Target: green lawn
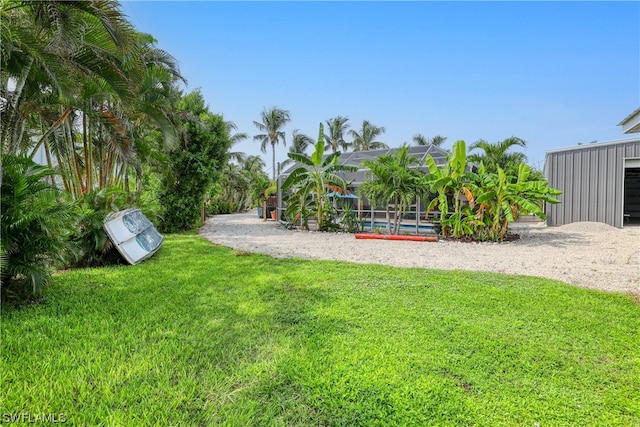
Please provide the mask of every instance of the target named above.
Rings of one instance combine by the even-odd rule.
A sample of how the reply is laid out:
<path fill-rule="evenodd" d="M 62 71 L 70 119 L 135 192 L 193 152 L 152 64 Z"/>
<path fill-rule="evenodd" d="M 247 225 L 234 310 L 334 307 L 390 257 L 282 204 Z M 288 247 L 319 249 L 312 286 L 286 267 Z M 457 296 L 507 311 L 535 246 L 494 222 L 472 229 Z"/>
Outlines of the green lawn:
<path fill-rule="evenodd" d="M 266 256 L 237 253 L 192 235 L 171 235 L 153 258 L 138 266 L 78 270 L 57 276 L 46 296 L 46 303 L 19 310 L 2 306 L 0 386 L 0 413 L 64 413 L 68 425 L 230 425 L 342 425 L 346 426 L 433 425 L 539 426 L 640 425 L 640 308 L 630 297 L 584 290 L 550 280 L 485 273 L 450 272 L 330 262 L 275 259 Z"/>

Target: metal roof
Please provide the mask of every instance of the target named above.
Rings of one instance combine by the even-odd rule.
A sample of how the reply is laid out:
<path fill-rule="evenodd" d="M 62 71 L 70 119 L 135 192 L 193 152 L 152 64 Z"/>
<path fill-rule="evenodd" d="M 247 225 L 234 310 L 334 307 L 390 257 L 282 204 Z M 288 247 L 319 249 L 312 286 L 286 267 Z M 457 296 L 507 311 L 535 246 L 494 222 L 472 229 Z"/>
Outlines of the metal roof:
<path fill-rule="evenodd" d="M 640 137 L 632 137 L 634 138 L 629 138 L 617 140 L 601 142 L 597 142 L 568 147 L 559 149 L 547 150 L 546 152 L 547 156 L 549 154 L 568 151 L 577 150 L 591 149 L 604 146 L 611 145 L 624 144 L 632 142 L 636 142 L 640 141 Z"/>
<path fill-rule="evenodd" d="M 638 108 L 628 116 L 619 123 L 618 126 L 623 126 L 623 133 L 627 134 L 632 133 L 640 133 L 640 108 Z"/>

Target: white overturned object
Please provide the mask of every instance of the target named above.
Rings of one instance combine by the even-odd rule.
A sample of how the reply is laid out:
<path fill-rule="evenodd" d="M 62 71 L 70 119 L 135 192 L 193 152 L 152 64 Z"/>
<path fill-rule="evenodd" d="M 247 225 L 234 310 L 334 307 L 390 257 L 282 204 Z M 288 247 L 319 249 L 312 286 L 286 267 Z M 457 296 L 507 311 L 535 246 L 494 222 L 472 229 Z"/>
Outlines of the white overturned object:
<path fill-rule="evenodd" d="M 117 212 L 108 215 L 104 224 L 104 228 L 109 237 L 123 257 L 131 264 L 137 264 L 152 256 L 162 245 L 164 238 L 156 229 L 152 223 L 145 217 L 139 209 L 132 208 Z"/>

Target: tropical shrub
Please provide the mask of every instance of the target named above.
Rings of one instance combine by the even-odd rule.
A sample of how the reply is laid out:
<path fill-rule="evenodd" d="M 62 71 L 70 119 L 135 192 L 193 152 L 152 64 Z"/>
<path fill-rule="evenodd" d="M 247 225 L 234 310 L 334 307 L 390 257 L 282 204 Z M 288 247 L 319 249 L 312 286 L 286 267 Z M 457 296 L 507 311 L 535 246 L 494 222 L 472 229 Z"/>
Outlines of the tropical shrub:
<path fill-rule="evenodd" d="M 477 174 L 468 170 L 466 147 L 464 141 L 457 141 L 453 146 L 452 154 L 448 155 L 445 164 L 439 169 L 431 156 L 426 157 L 430 174 L 424 178 L 425 184 L 434 195 L 427 208 L 427 212 L 437 207 L 441 212 L 440 224 L 443 236 L 452 236 L 458 238 L 469 237 L 479 240 L 502 241 L 507 235 L 509 223 L 515 222 L 523 212 L 531 213 L 542 219 L 546 219 L 543 209 L 543 202 L 558 203 L 554 196 L 561 195 L 560 191 L 549 187 L 546 181 L 538 179 L 531 179 L 531 168 L 523 162 L 518 165 L 517 174 L 513 177 L 494 162 L 495 173 L 487 169 L 482 161 Z M 462 203 L 463 195 L 467 203 Z M 514 166 L 509 162 L 511 171 Z"/>
<path fill-rule="evenodd" d="M 1 284 L 3 297 L 25 298 L 30 294 L 34 294 L 47 284 L 53 267 L 63 263 L 69 253 L 67 239 L 71 230 L 72 218 L 72 205 L 65 199 L 65 195 L 47 180 L 56 172 L 50 168 L 36 164 L 26 156 L 3 154 L 2 159 L 2 182 L 0 188 L 1 211 L 0 215 L 1 231 L 0 243 L 2 255 Z"/>
<path fill-rule="evenodd" d="M 356 233 L 362 231 L 364 226 L 364 222 L 358 218 L 357 212 L 353 210 L 352 206 L 344 200 L 340 199 L 339 203 L 342 211 L 340 215 L 340 223 L 341 229 L 349 233 Z"/>
<path fill-rule="evenodd" d="M 148 167 L 148 171 L 144 173 L 142 181 L 142 190 L 133 197 L 131 193 L 128 193 L 129 205 L 139 207 L 146 217 L 154 224 L 160 224 L 162 221 L 162 206 L 160 205 L 159 196 L 163 190 L 161 186 L 162 184 L 162 176 L 160 173 L 152 171 Z"/>
<path fill-rule="evenodd" d="M 242 211 L 248 207 L 249 201 L 249 189 L 250 179 L 248 175 L 242 171 L 238 165 L 229 163 L 223 170 L 217 183 L 215 183 L 208 199 L 206 208 L 207 214 L 227 214 Z"/>
<path fill-rule="evenodd" d="M 287 198 L 288 204 L 285 214 L 293 220 L 305 221 L 309 211 L 314 211 L 317 222 L 318 230 L 325 230 L 330 224 L 329 218 L 335 213 L 328 194 L 330 188 L 346 190 L 347 182 L 336 172 L 345 171 L 356 171 L 355 167 L 338 164 L 341 151 L 335 151 L 323 159 L 325 150 L 324 131 L 322 122 L 319 131 L 319 136 L 315 146 L 315 150 L 310 156 L 298 153 L 288 153 L 289 158 L 303 165 L 293 170 L 282 185 L 282 191 L 294 190 Z"/>
<path fill-rule="evenodd" d="M 271 186 L 271 182 L 265 173 L 259 174 L 261 175 L 256 175 L 249 185 L 250 198 L 252 207 L 261 206 L 263 200 L 265 196 L 265 191 Z"/>
<path fill-rule="evenodd" d="M 522 211 L 532 213 L 545 221 L 546 217 L 542 207 L 544 201 L 553 204 L 560 202 L 553 197 L 562 194 L 559 190 L 549 187 L 546 181 L 529 181 L 530 169 L 528 165 L 520 163 L 517 176 L 512 178 L 502 169 L 498 166 L 497 173 L 488 173 L 482 164 L 478 173 L 476 205 L 477 203 L 477 218 L 484 221 L 481 233 L 486 239 L 495 241 L 504 239 L 507 233 L 508 224 L 516 221 Z"/>
<path fill-rule="evenodd" d="M 206 215 L 228 214 L 243 211 L 245 205 L 237 201 L 225 199 L 219 194 L 214 197 L 208 200 L 205 207 Z"/>
<path fill-rule="evenodd" d="M 165 232 L 173 232 L 191 229 L 199 223 L 206 196 L 217 179 L 219 173 L 226 161 L 226 157 L 230 142 L 227 125 L 221 116 L 211 114 L 200 92 L 197 90 L 181 98 L 176 107 L 185 114 L 180 141 L 177 147 L 171 151 L 168 157 L 168 164 L 163 181 L 163 191 L 160 196 L 160 203 L 163 208 L 161 230 Z"/>
<path fill-rule="evenodd" d="M 251 156 L 239 158 L 238 153 L 232 153 L 236 162 L 229 162 L 219 175 L 219 180 L 214 186 L 208 200 L 206 209 L 208 214 L 225 214 L 243 211 L 250 207 L 261 206 L 264 199 L 266 190 L 273 186 L 277 192 L 275 181 L 271 182 L 263 169 L 264 163 L 259 156 Z"/>
<path fill-rule="evenodd" d="M 289 221 L 293 226 L 297 225 L 304 229 L 309 230 L 309 221 L 313 216 L 314 209 L 316 208 L 316 200 L 312 192 L 296 191 L 287 196 L 286 199 L 287 205 L 285 211 L 285 215 Z"/>
<path fill-rule="evenodd" d="M 107 215 L 129 207 L 127 193 L 118 187 L 108 187 L 86 193 L 76 200 L 74 212 L 77 219 L 74 229 L 70 237 L 74 252 L 74 256 L 69 266 L 75 267 L 100 266 L 121 263 L 122 258 L 107 235 L 104 226 Z"/>
<path fill-rule="evenodd" d="M 476 217 L 473 209 L 467 205 L 461 205 L 457 211 L 440 219 L 440 229 L 444 231 L 443 235 L 448 236 L 452 236 L 456 238 L 475 238 L 483 225 L 482 221 L 478 220 Z"/>
<path fill-rule="evenodd" d="M 474 183 L 477 179 L 476 175 L 468 170 L 466 144 L 464 140 L 458 140 L 453 145 L 451 153 L 447 154 L 445 164 L 439 168 L 432 156 L 428 154 L 426 162 L 430 173 L 423 178 L 425 186 L 431 194 L 436 194 L 427 207 L 427 212 L 438 208 L 441 213 L 442 234 L 446 237 L 451 236 L 458 238 L 474 234 L 480 222 L 465 218 L 470 216 L 471 210 L 463 209 L 462 196 L 466 198 L 469 207 L 473 209 L 475 205 L 473 192 L 475 188 Z M 454 210 L 450 212 L 450 199 Z"/>

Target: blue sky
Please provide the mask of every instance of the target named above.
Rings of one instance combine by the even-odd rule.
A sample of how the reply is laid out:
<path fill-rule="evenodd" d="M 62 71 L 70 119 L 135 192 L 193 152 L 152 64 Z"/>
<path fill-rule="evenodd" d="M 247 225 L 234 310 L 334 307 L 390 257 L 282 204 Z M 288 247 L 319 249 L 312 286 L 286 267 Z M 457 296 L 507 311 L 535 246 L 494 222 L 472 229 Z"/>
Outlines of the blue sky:
<path fill-rule="evenodd" d="M 253 137 L 258 131 L 253 124 L 265 107 L 276 106 L 290 111 L 292 120 L 285 130 L 289 136 L 294 128 L 316 139 L 319 123 L 338 115 L 349 116 L 352 128 L 359 129 L 364 119 L 387 129 L 380 139 L 394 148 L 412 140 L 414 134 L 447 136 L 446 148 L 460 138 L 470 144 L 479 139 L 495 142 L 514 135 L 528 141 L 526 153 L 532 165 L 542 168 L 546 151 L 596 140 L 600 142 L 626 138 L 617 124 L 640 105 L 640 2 L 313 2 L 123 1 L 122 8 L 139 31 L 150 33 L 158 40 L 158 46 L 174 56 L 188 82 L 187 90 L 200 88 L 212 112 L 219 113 Z M 259 143 L 250 139 L 236 148 L 249 154 L 260 154 Z M 277 146 L 277 162 L 286 159 L 287 148 Z M 271 153 L 263 156 L 270 172 Z"/>

